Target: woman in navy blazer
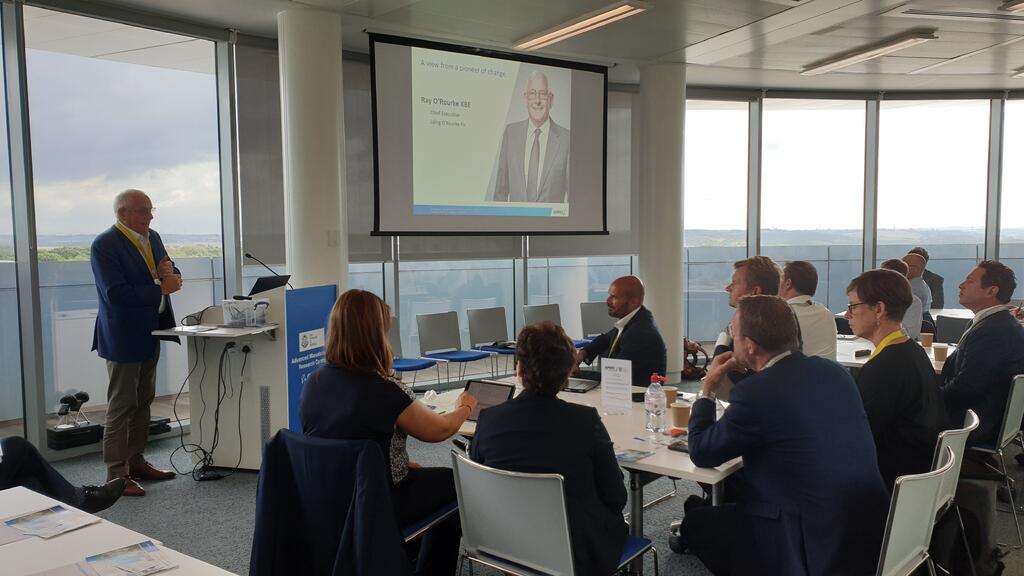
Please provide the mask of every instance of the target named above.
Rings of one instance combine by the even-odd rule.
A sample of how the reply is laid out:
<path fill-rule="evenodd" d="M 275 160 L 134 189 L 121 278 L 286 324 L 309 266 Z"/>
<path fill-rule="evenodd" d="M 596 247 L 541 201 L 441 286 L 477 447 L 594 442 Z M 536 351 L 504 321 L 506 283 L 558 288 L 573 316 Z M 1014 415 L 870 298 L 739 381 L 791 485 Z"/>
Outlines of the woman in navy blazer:
<path fill-rule="evenodd" d="M 609 436 L 595 408 L 565 402 L 555 396 L 566 385 L 570 372 L 575 368 L 575 347 L 560 327 L 548 321 L 524 327 L 517 341 L 517 373 L 525 389 L 517 398 L 480 412 L 471 450 L 472 460 L 498 469 L 529 473 L 557 473 L 563 475 L 575 573 L 591 575 L 610 575 L 618 566 L 627 532 L 622 512 L 627 500 L 622 474 L 618 466 Z"/>

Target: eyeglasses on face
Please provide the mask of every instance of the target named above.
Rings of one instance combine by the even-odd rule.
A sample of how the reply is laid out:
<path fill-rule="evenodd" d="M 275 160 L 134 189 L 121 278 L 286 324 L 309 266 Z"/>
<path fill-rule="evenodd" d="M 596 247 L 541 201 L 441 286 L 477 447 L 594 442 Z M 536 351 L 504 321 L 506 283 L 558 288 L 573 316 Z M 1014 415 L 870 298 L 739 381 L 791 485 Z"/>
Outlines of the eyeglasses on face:
<path fill-rule="evenodd" d="M 866 302 L 858 302 L 856 303 L 852 303 L 848 304 L 847 309 L 847 314 L 851 314 L 853 313 L 853 309 L 861 305 L 869 305 L 872 303 Z"/>
<path fill-rule="evenodd" d="M 125 210 L 140 215 L 151 215 L 155 213 L 156 209 L 155 207 L 141 207 L 137 208 L 129 208 Z"/>
<path fill-rule="evenodd" d="M 526 97 L 531 100 L 538 100 L 547 101 L 551 95 L 551 93 L 547 91 L 531 90 L 525 93 Z"/>

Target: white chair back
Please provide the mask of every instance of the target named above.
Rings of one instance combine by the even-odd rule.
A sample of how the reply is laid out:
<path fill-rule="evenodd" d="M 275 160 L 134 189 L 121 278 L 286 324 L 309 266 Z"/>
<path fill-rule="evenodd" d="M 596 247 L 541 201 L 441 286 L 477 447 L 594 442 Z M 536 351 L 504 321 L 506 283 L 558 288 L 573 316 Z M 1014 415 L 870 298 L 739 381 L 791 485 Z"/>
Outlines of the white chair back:
<path fill-rule="evenodd" d="M 462 531 L 462 542 L 467 554 L 498 565 L 510 562 L 537 572 L 554 576 L 573 576 L 574 572 L 562 476 L 557 474 L 532 474 L 508 472 L 478 464 L 453 451 L 452 458 Z"/>
<path fill-rule="evenodd" d="M 580 305 L 582 329 L 584 338 L 591 338 L 604 333 L 610 330 L 614 327 L 615 319 L 609 316 L 606 302 L 602 301 L 598 302 L 581 302 Z"/>
<path fill-rule="evenodd" d="M 470 346 L 489 345 L 499 341 L 507 341 L 509 338 L 505 307 L 492 307 L 467 310 Z"/>
<path fill-rule="evenodd" d="M 528 325 L 544 321 L 550 321 L 561 327 L 560 306 L 556 303 L 555 304 L 527 305 L 523 306 L 524 319 L 525 325 Z"/>
<path fill-rule="evenodd" d="M 980 421 L 976 413 L 972 410 L 968 410 L 965 419 L 964 428 L 947 430 L 940 433 L 938 437 L 936 449 L 933 461 L 932 470 L 938 470 L 944 463 L 946 449 L 951 450 L 955 458 L 953 468 L 949 474 L 945 476 L 936 501 L 936 518 L 946 510 L 954 498 L 969 435 L 979 426 Z"/>
<path fill-rule="evenodd" d="M 458 316 L 454 310 L 440 313 L 426 314 L 420 314 L 416 315 L 420 350 L 421 355 L 438 352 L 447 352 L 461 349 L 461 340 Z"/>
<path fill-rule="evenodd" d="M 883 540 L 876 576 L 906 576 L 923 563 L 929 560 L 928 551 L 934 525 L 934 510 L 939 491 L 945 476 L 950 473 L 957 460 L 948 447 L 943 458 L 944 464 L 939 469 L 922 474 L 901 476 L 896 481 Z"/>
<path fill-rule="evenodd" d="M 1006 409 L 1000 430 L 999 441 L 997 448 L 1001 449 L 1006 447 L 1020 432 L 1021 428 L 1022 417 L 1024 417 L 1024 374 L 1015 376 L 1012 381 L 1007 401 Z"/>

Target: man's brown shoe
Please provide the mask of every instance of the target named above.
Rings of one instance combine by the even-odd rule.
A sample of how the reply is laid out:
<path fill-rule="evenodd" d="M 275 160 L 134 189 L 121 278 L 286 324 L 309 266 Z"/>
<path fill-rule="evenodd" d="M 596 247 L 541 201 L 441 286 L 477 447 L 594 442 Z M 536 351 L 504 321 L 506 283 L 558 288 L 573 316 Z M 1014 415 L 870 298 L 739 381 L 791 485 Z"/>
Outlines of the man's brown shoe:
<path fill-rule="evenodd" d="M 146 493 L 144 488 L 136 481 L 130 478 L 125 478 L 126 484 L 121 496 L 128 497 L 138 497 L 145 496 Z"/>
<path fill-rule="evenodd" d="M 142 465 L 134 466 L 130 466 L 129 474 L 132 479 L 139 480 L 162 480 L 173 479 L 175 476 L 175 472 L 167 470 L 161 470 L 154 467 L 149 462 L 143 461 Z"/>

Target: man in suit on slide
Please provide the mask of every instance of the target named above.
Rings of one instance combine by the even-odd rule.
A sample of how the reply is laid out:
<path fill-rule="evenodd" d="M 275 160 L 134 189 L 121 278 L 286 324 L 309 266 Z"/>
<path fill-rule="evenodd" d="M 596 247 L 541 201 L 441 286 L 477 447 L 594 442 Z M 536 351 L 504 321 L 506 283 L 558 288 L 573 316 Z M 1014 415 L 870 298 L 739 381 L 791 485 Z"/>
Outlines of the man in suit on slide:
<path fill-rule="evenodd" d="M 507 202 L 533 202 L 562 203 L 567 202 L 569 187 L 569 169 L 570 131 L 556 123 L 549 115 L 555 100 L 555 94 L 549 88 L 547 77 L 538 70 L 530 74 L 523 97 L 528 111 L 528 119 L 507 125 L 503 134 L 497 162 L 491 180 L 491 189 L 488 195 L 489 200 Z"/>

